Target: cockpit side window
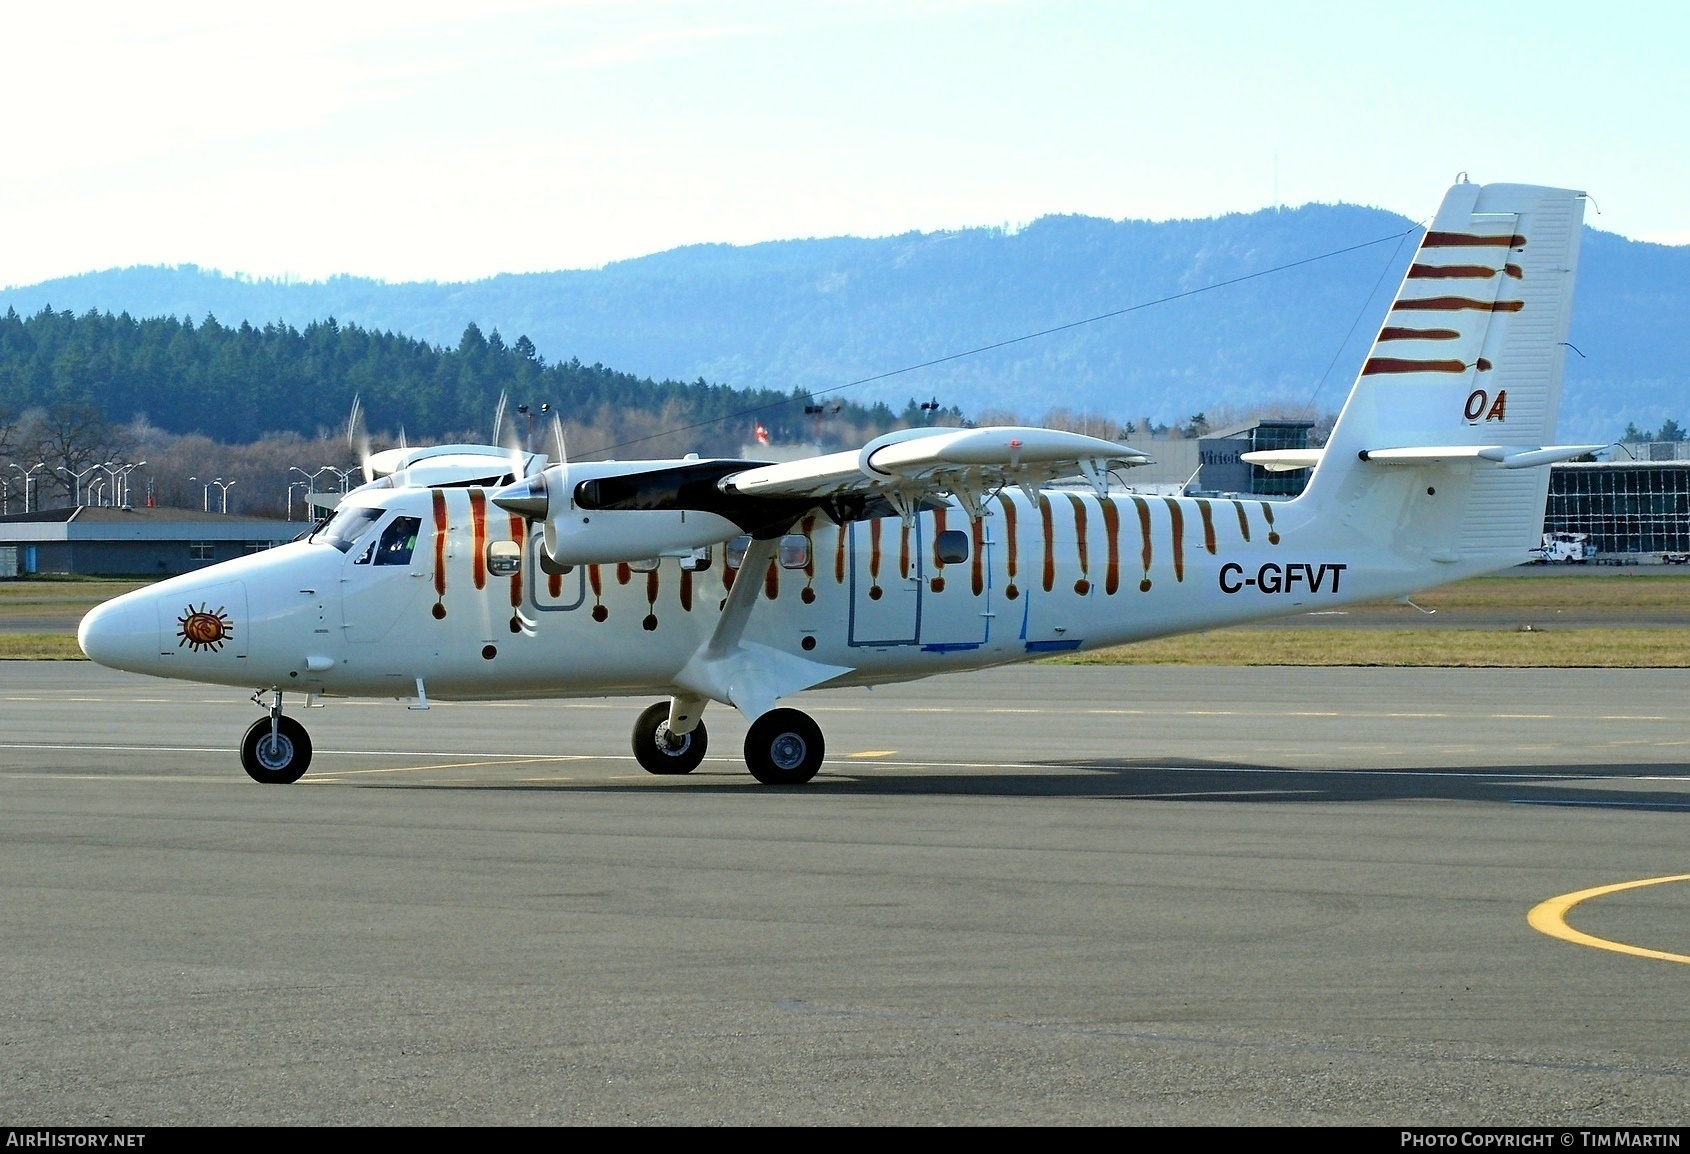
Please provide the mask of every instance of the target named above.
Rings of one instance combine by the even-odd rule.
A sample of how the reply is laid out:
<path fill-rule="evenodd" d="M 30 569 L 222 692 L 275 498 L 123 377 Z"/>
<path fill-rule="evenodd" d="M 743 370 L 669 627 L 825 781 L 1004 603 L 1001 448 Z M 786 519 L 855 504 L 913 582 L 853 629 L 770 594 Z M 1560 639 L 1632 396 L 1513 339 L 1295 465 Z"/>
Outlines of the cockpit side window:
<path fill-rule="evenodd" d="M 420 518 L 400 516 L 395 518 L 382 533 L 375 552 L 374 565 L 407 565 L 411 563 L 421 524 Z"/>
<path fill-rule="evenodd" d="M 343 553 L 347 552 L 363 533 L 383 515 L 385 510 L 378 507 L 355 507 L 339 509 L 312 538 L 328 543 Z"/>

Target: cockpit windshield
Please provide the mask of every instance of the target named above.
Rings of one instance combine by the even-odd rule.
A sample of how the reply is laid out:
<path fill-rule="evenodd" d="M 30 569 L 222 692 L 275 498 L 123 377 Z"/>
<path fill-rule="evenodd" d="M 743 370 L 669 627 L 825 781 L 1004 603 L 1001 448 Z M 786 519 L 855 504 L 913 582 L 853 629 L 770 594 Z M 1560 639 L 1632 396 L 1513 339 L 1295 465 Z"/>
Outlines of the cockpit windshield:
<path fill-rule="evenodd" d="M 312 535 L 311 540 L 326 542 L 342 552 L 347 552 L 363 533 L 384 514 L 385 510 L 379 507 L 343 507 L 337 510 L 323 526 Z"/>

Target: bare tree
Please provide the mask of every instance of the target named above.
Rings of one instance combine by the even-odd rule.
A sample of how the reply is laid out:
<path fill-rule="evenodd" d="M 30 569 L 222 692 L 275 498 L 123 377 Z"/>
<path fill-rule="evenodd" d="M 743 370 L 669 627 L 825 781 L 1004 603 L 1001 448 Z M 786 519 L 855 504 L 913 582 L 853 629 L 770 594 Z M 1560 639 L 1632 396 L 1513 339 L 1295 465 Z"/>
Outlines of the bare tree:
<path fill-rule="evenodd" d="M 74 496 L 81 483 L 72 474 L 84 474 L 91 466 L 117 459 L 127 451 L 128 445 L 121 431 L 107 424 L 97 409 L 85 404 L 62 403 L 51 406 L 35 415 L 31 430 L 36 447 L 36 459 L 47 463 L 50 471 L 46 473 L 68 496 Z"/>
<path fill-rule="evenodd" d="M 0 407 L 0 466 L 14 459 L 19 448 L 20 432 L 23 425 L 23 415 L 5 407 Z"/>

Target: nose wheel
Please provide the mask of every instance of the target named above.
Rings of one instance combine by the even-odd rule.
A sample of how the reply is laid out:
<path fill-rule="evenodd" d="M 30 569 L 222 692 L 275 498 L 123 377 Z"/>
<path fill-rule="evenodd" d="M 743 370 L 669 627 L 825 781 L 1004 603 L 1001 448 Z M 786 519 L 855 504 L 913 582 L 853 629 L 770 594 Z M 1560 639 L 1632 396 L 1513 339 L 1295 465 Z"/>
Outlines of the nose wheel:
<path fill-rule="evenodd" d="M 798 785 L 810 781 L 820 769 L 825 751 L 825 743 L 819 726 L 807 715 L 795 709 L 779 708 L 763 714 L 754 721 L 747 732 L 744 749 L 746 762 L 753 776 L 765 785 Z"/>
<path fill-rule="evenodd" d="M 268 784 L 288 784 L 296 781 L 306 773 L 312 758 L 312 746 L 305 728 L 292 718 L 278 714 L 273 717 L 260 718 L 251 725 L 243 736 L 240 749 L 242 767 L 256 781 Z"/>
<path fill-rule="evenodd" d="M 690 773 L 702 763 L 707 749 L 707 731 L 702 720 L 695 721 L 692 729 L 684 734 L 674 734 L 669 728 L 671 704 L 660 701 L 639 714 L 632 735 L 632 748 L 637 761 L 648 772 L 658 775 L 677 775 Z"/>

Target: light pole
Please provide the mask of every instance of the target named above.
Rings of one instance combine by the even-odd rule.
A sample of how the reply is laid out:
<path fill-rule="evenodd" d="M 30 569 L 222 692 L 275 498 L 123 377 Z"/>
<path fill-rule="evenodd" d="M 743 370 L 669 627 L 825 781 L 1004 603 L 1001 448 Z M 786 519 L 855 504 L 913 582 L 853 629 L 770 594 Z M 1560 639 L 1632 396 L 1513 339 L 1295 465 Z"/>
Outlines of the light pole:
<path fill-rule="evenodd" d="M 228 513 L 228 502 L 227 498 L 228 490 L 239 482 L 232 480 L 225 482 L 220 478 L 213 480 L 212 484 L 220 488 L 221 504 L 221 513 L 225 515 Z"/>
<path fill-rule="evenodd" d="M 121 466 L 118 472 L 120 503 L 123 508 L 130 508 L 132 503 L 131 498 L 129 476 L 132 471 L 147 464 L 145 460 Z"/>
<path fill-rule="evenodd" d="M 38 462 L 36 465 L 27 470 L 13 462 L 10 467 L 18 472 L 25 478 L 25 513 L 30 512 L 30 496 L 33 478 L 35 473 L 46 468 L 45 462 Z"/>
<path fill-rule="evenodd" d="M 195 476 L 191 476 L 188 479 L 190 483 L 202 483 L 202 511 L 209 512 L 209 489 L 216 482 L 212 481 L 200 482 L 200 479 Z"/>
<path fill-rule="evenodd" d="M 4 493 L 0 498 L 0 505 L 3 505 L 4 515 L 9 516 L 10 512 L 9 505 L 9 478 L 0 477 L 0 493 Z"/>
<path fill-rule="evenodd" d="M 300 488 L 307 489 L 307 497 L 315 491 L 311 486 L 310 479 L 305 481 L 289 482 L 287 488 L 287 520 L 292 521 L 292 506 L 294 490 Z M 307 519 L 312 519 L 310 511 L 310 504 L 306 502 Z"/>
<path fill-rule="evenodd" d="M 321 471 L 325 470 L 334 473 L 340 481 L 340 492 L 344 495 L 348 490 L 348 481 L 354 470 L 342 470 L 331 465 L 325 465 Z"/>
<path fill-rule="evenodd" d="M 116 507 L 119 503 L 119 478 L 123 466 L 115 458 L 100 465 L 101 471 L 105 473 L 110 482 L 109 487 L 112 507 Z"/>
<path fill-rule="evenodd" d="M 57 471 L 73 478 L 73 500 L 78 507 L 82 504 L 82 478 L 90 475 L 101 467 L 98 465 L 94 465 L 79 472 L 71 470 L 64 466 L 57 467 Z"/>

